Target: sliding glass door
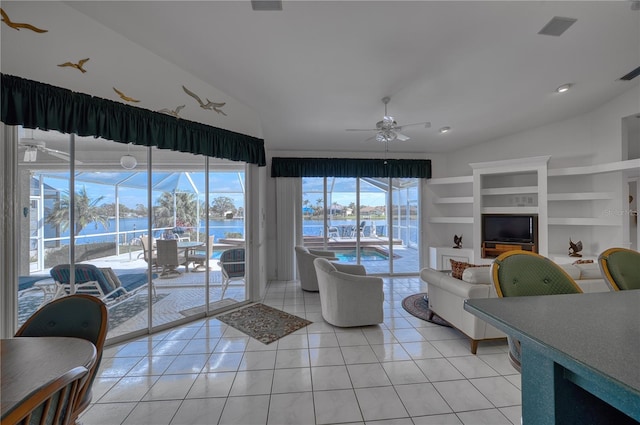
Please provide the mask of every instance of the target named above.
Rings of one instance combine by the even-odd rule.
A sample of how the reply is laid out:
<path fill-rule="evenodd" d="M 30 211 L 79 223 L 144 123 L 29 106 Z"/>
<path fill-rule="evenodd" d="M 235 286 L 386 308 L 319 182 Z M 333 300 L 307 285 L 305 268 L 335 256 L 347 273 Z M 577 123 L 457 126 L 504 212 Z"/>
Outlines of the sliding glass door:
<path fill-rule="evenodd" d="M 419 179 L 355 178 L 302 178 L 302 196 L 303 238 L 306 247 L 321 247 L 336 252 L 341 262 L 363 264 L 371 274 L 414 274 L 419 272 Z"/>
<path fill-rule="evenodd" d="M 219 259 L 223 251 L 233 248 L 245 249 L 246 188 L 244 163 L 209 159 L 201 156 L 138 146 L 130 146 L 101 139 L 76 137 L 59 133 L 22 129 L 19 134 L 19 197 L 25 206 L 21 232 L 18 292 L 18 324 L 22 323 L 41 305 L 65 294 L 85 292 L 100 297 L 107 303 L 110 315 L 108 339 L 120 339 L 127 335 L 168 326 L 247 299 L 246 281 L 242 275 L 226 281 Z M 227 284 L 223 301 L 223 283 Z"/>

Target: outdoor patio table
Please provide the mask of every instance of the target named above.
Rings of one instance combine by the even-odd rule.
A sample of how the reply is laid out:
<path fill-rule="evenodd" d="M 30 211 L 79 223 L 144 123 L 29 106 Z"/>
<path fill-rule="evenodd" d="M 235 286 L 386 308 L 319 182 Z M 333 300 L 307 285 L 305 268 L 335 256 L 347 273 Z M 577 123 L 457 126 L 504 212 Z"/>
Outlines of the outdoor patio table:
<path fill-rule="evenodd" d="M 184 253 L 184 258 L 185 272 L 189 272 L 189 266 L 188 257 L 190 251 L 194 251 L 198 248 L 204 246 L 205 242 L 191 241 L 178 241 L 177 245 L 179 253 L 182 252 Z"/>

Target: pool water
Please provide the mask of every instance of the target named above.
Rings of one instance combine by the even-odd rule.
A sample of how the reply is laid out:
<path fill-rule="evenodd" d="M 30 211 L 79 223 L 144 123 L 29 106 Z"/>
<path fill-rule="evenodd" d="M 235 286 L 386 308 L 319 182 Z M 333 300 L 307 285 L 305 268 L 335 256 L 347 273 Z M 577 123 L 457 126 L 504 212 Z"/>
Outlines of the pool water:
<path fill-rule="evenodd" d="M 360 257 L 361 261 L 388 261 L 388 255 L 379 252 L 375 250 L 367 249 L 361 249 L 361 253 Z M 346 262 L 350 262 L 354 263 L 357 261 L 356 250 L 354 249 L 352 250 L 335 250 L 336 256 L 341 261 Z"/>

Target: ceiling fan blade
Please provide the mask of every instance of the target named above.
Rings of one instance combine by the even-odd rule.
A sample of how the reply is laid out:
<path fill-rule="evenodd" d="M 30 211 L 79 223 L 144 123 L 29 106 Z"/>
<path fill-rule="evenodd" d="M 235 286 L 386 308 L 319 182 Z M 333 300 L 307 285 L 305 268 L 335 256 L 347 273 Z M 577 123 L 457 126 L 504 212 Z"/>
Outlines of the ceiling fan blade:
<path fill-rule="evenodd" d="M 346 129 L 346 131 L 376 131 L 379 129 Z"/>
<path fill-rule="evenodd" d="M 394 129 L 400 130 L 407 127 L 414 126 L 424 126 L 424 128 L 429 128 L 431 127 L 431 123 L 429 122 L 419 122 L 421 123 L 417 123 L 407 124 L 399 126 L 395 126 Z"/>
<path fill-rule="evenodd" d="M 42 147 L 41 149 L 48 154 L 55 157 L 62 159 L 66 161 L 70 161 L 70 156 L 68 153 L 54 149 L 50 148 Z M 82 164 L 82 162 L 81 161 L 75 160 L 75 164 Z"/>
<path fill-rule="evenodd" d="M 399 141 L 406 141 L 410 139 L 411 138 L 403 134 L 399 133 L 396 130 L 396 139 Z"/>

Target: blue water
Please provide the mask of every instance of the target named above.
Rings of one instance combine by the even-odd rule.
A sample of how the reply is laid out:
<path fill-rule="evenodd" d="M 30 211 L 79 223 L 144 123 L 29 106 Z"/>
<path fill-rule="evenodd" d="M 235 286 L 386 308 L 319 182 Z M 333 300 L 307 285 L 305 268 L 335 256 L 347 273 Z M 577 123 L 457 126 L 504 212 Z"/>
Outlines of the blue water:
<path fill-rule="evenodd" d="M 114 243 L 115 239 L 115 235 L 111 235 L 91 236 L 103 233 L 114 233 L 116 229 L 115 223 L 115 219 L 112 218 L 108 220 L 109 225 L 106 230 L 101 224 L 95 223 L 91 223 L 83 229 L 77 237 L 76 243 L 80 244 L 104 242 Z M 225 233 L 239 233 L 244 235 L 244 219 L 230 219 L 228 220 L 209 220 L 210 231 L 209 235 L 214 235 L 216 241 L 226 237 Z M 120 218 L 120 233 L 128 232 L 125 239 L 128 241 L 148 233 L 148 223 L 146 217 L 138 217 L 134 218 Z M 205 221 L 201 220 L 201 226 L 198 230 L 201 232 L 205 232 Z M 61 234 L 61 238 L 69 238 L 69 231 L 67 230 Z M 154 233 L 154 237 L 160 237 L 163 232 L 157 229 Z M 186 228 L 187 233 L 195 231 L 193 228 Z M 121 234 L 120 241 L 123 244 L 125 236 Z M 51 238 L 51 235 L 46 236 Z"/>
<path fill-rule="evenodd" d="M 106 242 L 113 243 L 116 235 L 91 236 L 102 233 L 114 233 L 116 228 L 115 223 L 115 217 L 108 220 L 109 225 L 107 229 L 97 223 L 91 223 L 84 228 L 77 237 L 76 243 L 80 244 Z M 209 220 L 210 230 L 209 234 L 215 236 L 216 242 L 225 237 L 226 233 L 239 233 L 244 235 L 244 219 L 230 219 L 228 220 Z M 144 234 L 148 233 L 146 217 L 120 218 L 120 233 L 128 232 L 126 236 L 127 242 Z M 367 220 L 364 229 L 364 237 L 372 236 L 374 227 L 376 236 L 387 237 L 387 228 L 385 220 Z M 303 236 L 324 236 L 323 222 L 318 220 L 303 220 Z M 338 228 L 340 237 L 350 237 L 355 224 L 354 220 L 331 220 L 331 226 Z M 394 238 L 399 238 L 417 241 L 417 222 L 412 220 L 409 238 L 404 234 L 400 235 L 394 234 Z M 205 229 L 205 221 L 202 219 L 199 231 L 203 233 Z M 59 235 L 63 238 L 69 238 L 68 230 Z M 155 237 L 160 237 L 163 232 L 158 230 L 153 232 Z M 120 236 L 120 243 L 125 243 L 125 235 Z M 54 236 L 47 230 L 46 238 Z M 194 230 L 186 227 L 186 233 Z"/>
<path fill-rule="evenodd" d="M 361 254 L 360 257 L 361 261 L 388 261 L 388 256 L 375 250 L 367 249 L 365 248 L 360 250 Z M 337 258 L 344 262 L 357 262 L 356 249 L 353 250 L 334 250 Z"/>

